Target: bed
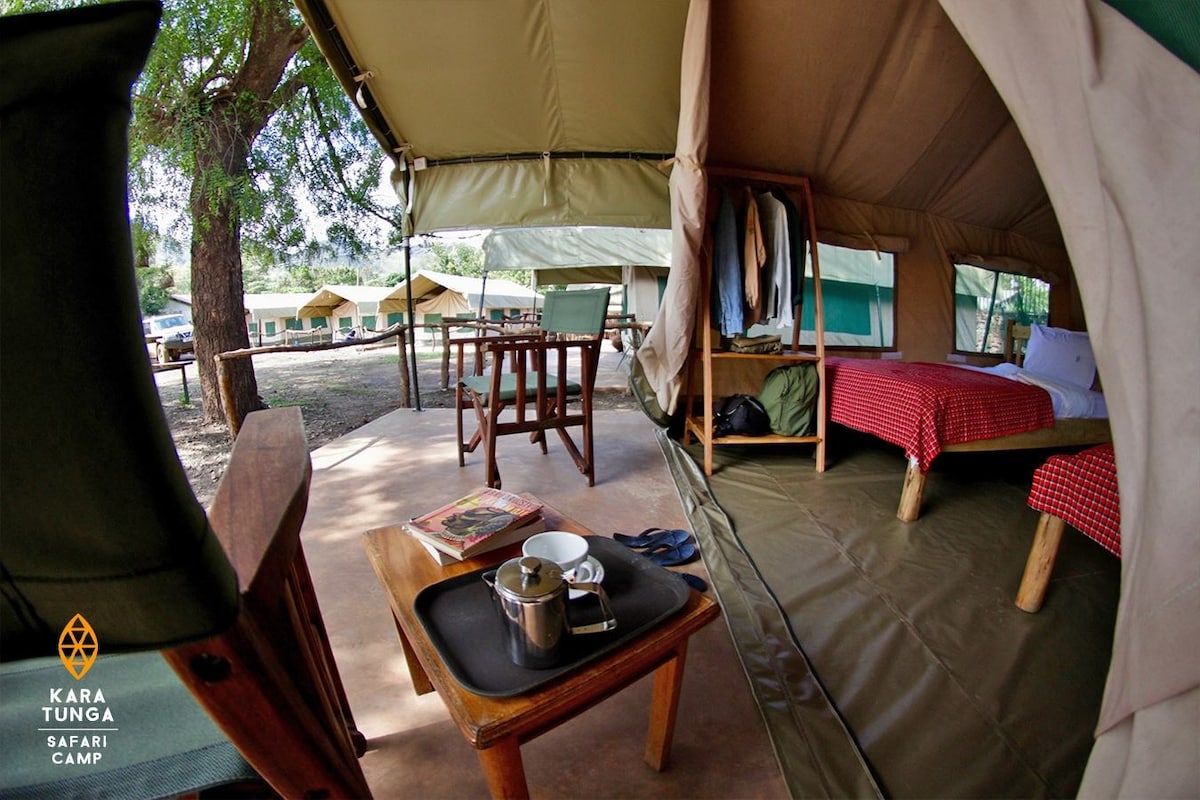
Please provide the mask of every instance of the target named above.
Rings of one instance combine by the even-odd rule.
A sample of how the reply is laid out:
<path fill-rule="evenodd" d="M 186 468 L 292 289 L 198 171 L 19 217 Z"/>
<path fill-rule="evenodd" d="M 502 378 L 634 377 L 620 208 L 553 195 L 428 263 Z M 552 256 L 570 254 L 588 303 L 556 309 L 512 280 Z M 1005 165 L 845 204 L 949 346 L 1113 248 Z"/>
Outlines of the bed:
<path fill-rule="evenodd" d="M 1113 446 L 1106 442 L 1072 455 L 1053 455 L 1035 471 L 1028 500 L 1029 507 L 1042 512 L 1016 599 L 1017 607 L 1031 613 L 1038 611 L 1042 604 L 1066 524 L 1077 529 L 1119 558 L 1121 554 L 1119 493 Z"/>
<path fill-rule="evenodd" d="M 1015 352 L 1024 365 L 1006 363 L 986 369 L 958 365 L 831 357 L 826 359 L 830 420 L 904 448 L 907 465 L 897 516 L 904 521 L 914 521 L 919 517 L 926 473 L 940 452 L 985 451 L 1083 446 L 1112 440 L 1102 393 L 1091 390 L 1096 370 L 1085 334 L 1035 325 L 1026 330 L 1009 325 L 1009 342 L 1028 337 L 1028 347 L 1006 346 L 1006 353 Z"/>

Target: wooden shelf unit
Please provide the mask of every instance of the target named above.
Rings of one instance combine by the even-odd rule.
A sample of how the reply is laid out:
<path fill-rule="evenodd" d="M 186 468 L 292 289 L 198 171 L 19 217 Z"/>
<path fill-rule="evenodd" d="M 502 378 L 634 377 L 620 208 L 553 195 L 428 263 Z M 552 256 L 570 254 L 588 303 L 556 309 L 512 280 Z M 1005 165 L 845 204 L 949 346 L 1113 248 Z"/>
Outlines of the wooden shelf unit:
<path fill-rule="evenodd" d="M 807 178 L 731 167 L 710 166 L 705 169 L 711 185 L 749 186 L 756 189 L 778 188 L 799 200 L 808 225 L 812 276 L 815 338 L 813 348 L 808 351 L 800 349 L 801 305 L 796 306 L 791 348 L 779 354 L 737 353 L 719 349 L 719 337 L 714 330 L 711 316 L 712 252 L 711 228 L 706 232 L 701 285 L 701 301 L 694 338 L 695 345 L 690 357 L 686 375 L 684 445 L 688 444 L 693 436 L 704 445 L 704 473 L 711 476 L 713 469 L 713 449 L 715 445 L 772 445 L 796 443 L 815 444 L 815 467 L 817 472 L 825 471 L 826 411 L 826 385 L 822 297 L 816 225 L 810 184 Z M 775 367 L 809 361 L 815 365 L 818 381 L 815 435 L 787 436 L 775 434 L 760 436 L 729 435 L 713 437 L 713 413 L 715 398 L 740 393 L 757 395 L 767 373 Z M 710 190 L 708 221 L 712 219 L 714 206 Z M 699 399 L 696 395 L 697 380 L 700 384 Z"/>

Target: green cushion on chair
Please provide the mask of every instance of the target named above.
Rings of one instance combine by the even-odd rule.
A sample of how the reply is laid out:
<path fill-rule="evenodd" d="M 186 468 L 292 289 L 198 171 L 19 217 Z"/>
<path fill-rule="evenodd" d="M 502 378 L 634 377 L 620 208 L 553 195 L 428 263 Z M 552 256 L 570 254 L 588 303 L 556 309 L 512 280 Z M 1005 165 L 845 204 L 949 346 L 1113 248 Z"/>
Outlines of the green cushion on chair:
<path fill-rule="evenodd" d="M 461 379 L 459 384 L 478 397 L 480 402 L 485 405 L 489 402 L 488 396 L 491 389 L 491 376 L 468 376 Z M 517 374 L 513 373 L 503 373 L 500 382 L 500 401 L 507 403 L 517 400 L 518 392 Z M 537 385 L 537 374 L 526 374 L 526 397 L 531 398 L 536 397 Z M 546 379 L 546 391 L 548 396 L 554 395 L 558 389 L 557 375 L 547 374 Z M 576 396 L 582 393 L 582 386 L 573 380 L 567 379 L 565 388 L 567 396 Z"/>
<path fill-rule="evenodd" d="M 158 652 L 99 657 L 82 679 L 76 682 L 56 656 L 0 665 L 0 798 L 84 797 L 131 798 L 170 797 L 228 783 L 253 779 L 258 776 L 201 708 Z M 58 714 L 69 720 L 71 709 L 95 709 L 96 720 L 58 721 Z M 85 689 L 93 699 L 101 691 L 104 702 L 67 703 L 69 690 L 79 699 Z M 55 746 L 71 735 L 89 737 L 86 744 Z M 55 728 L 104 730 L 46 730 Z M 86 760 L 93 763 L 55 763 Z"/>

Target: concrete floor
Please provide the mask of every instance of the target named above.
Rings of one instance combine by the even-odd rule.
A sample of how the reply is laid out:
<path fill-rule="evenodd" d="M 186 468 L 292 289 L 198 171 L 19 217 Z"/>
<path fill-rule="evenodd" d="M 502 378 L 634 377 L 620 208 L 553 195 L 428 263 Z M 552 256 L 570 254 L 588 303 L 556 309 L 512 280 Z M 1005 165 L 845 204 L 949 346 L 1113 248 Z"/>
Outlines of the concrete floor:
<path fill-rule="evenodd" d="M 395 411 L 314 452 L 312 489 L 302 540 L 356 722 L 370 743 L 361 763 L 376 797 L 468 798 L 488 796 L 475 754 L 451 721 L 438 695 L 414 696 L 387 604 L 361 547 L 362 531 L 395 523 L 463 494 L 483 482 L 482 455 L 470 454 L 465 469 L 457 465 L 453 410 Z M 725 624 L 719 620 L 691 639 L 670 766 L 657 774 L 641 758 L 648 721 L 650 677 L 521 748 L 533 798 L 597 797 L 602 798 L 772 798 L 788 796 L 774 754 Z M 553 435 L 548 456 L 519 436 L 502 438 L 498 461 L 506 490 L 532 493 L 602 535 L 654 527 L 688 527 L 650 422 L 638 411 L 597 411 L 596 486 L 589 488 Z M 685 568 L 705 576 L 701 561 Z"/>

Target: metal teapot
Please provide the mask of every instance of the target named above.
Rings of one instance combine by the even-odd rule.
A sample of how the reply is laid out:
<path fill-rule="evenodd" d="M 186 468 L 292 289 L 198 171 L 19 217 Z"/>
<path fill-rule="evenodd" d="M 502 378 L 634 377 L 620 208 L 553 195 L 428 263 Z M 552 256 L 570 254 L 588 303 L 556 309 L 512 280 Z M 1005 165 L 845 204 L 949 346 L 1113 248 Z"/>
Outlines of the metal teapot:
<path fill-rule="evenodd" d="M 483 574 L 483 580 L 492 588 L 505 630 L 505 638 L 511 660 L 519 666 L 537 669 L 552 667 L 558 663 L 567 634 L 587 634 L 612 630 L 617 626 L 606 593 L 598 583 L 569 583 L 564 579 L 561 567 L 555 562 L 531 556 L 508 560 L 497 569 Z M 567 621 L 566 604 L 569 588 L 597 595 L 605 618 L 601 622 L 572 627 Z"/>

